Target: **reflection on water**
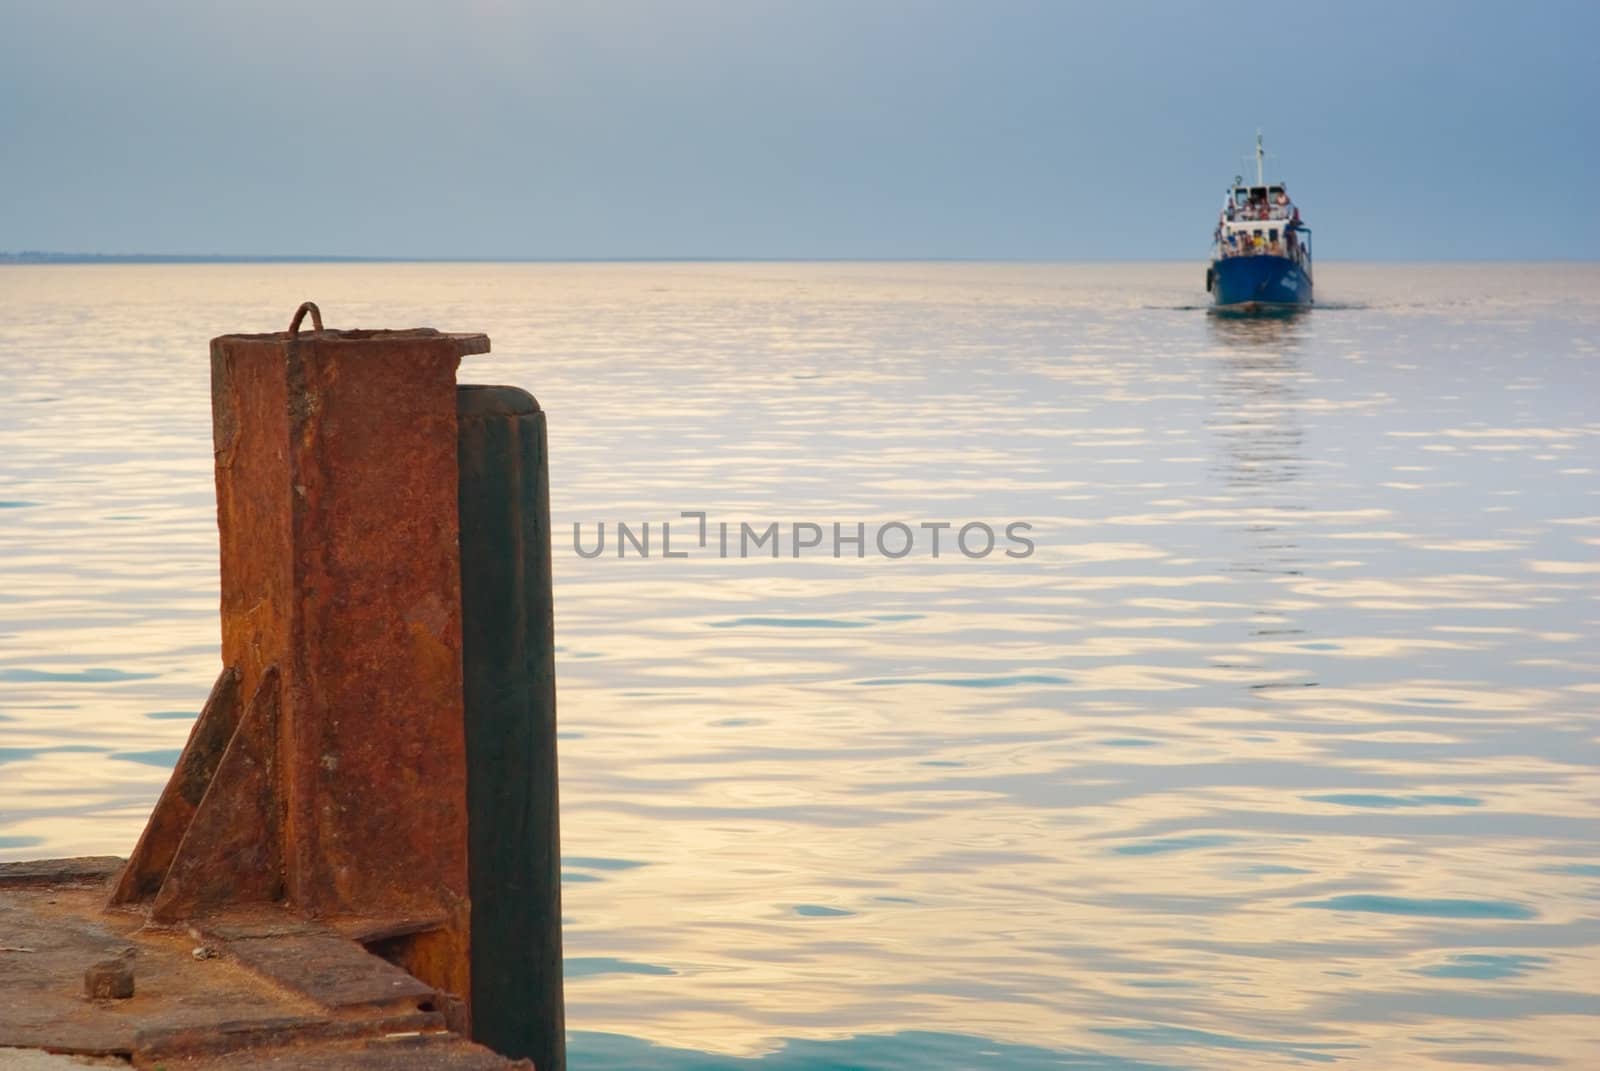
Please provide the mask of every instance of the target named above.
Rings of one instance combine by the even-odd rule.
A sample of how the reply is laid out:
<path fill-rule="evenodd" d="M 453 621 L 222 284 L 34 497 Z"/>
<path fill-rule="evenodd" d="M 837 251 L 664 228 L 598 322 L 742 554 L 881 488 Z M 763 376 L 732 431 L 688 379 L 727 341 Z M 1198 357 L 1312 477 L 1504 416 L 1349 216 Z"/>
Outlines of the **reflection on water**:
<path fill-rule="evenodd" d="M 1303 433 L 1299 420 L 1300 386 L 1305 377 L 1296 354 L 1297 338 L 1291 324 L 1276 319 L 1241 323 L 1253 330 L 1240 332 L 1241 321 L 1212 321 L 1214 327 L 1227 322 L 1227 330 L 1215 330 L 1218 341 L 1214 394 L 1216 414 L 1208 423 L 1223 446 L 1224 464 L 1220 477 L 1224 486 L 1233 490 L 1293 483 L 1300 477 L 1304 463 L 1302 455 Z"/>
<path fill-rule="evenodd" d="M 1600 273 L 1586 267 L 1324 268 L 1321 290 L 1344 305 L 1285 320 L 1235 320 L 1190 310 L 1191 266 L 761 265 L 6 267 L 0 277 L 0 858 L 128 851 L 217 669 L 216 552 L 205 339 L 221 331 L 267 329 L 308 296 L 337 324 L 487 330 L 496 354 L 467 362 L 465 379 L 526 384 L 550 412 L 556 525 L 675 520 L 683 509 L 737 521 L 1032 520 L 1039 550 L 1032 558 L 582 560 L 556 541 L 569 1004 L 574 1068 L 1162 1067 L 1593 1065 L 1600 940 L 1596 796 L 1597 367 Z"/>
<path fill-rule="evenodd" d="M 1305 468 L 1303 428 L 1300 419 L 1302 382 L 1306 379 L 1297 351 L 1306 322 L 1306 312 L 1253 317 L 1213 314 L 1207 320 L 1214 342 L 1213 415 L 1206 421 L 1220 448 L 1220 462 L 1213 466 L 1213 479 L 1228 500 L 1249 511 L 1250 516 L 1237 527 L 1239 557 L 1226 568 L 1229 574 L 1305 577 L 1306 558 L 1296 533 L 1296 521 L 1314 502 L 1299 485 Z M 1306 637 L 1305 629 L 1297 626 L 1293 617 L 1268 604 L 1258 608 L 1251 637 Z M 1248 695 L 1270 688 L 1315 686 L 1317 681 L 1297 678 L 1285 681 L 1255 682 L 1246 685 Z"/>

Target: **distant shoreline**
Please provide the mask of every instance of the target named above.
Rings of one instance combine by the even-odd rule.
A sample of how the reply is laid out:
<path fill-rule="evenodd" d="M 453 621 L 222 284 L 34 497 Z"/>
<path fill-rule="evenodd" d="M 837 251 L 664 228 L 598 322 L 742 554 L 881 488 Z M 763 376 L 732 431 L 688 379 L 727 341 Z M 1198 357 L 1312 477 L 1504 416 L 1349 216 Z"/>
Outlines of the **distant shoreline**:
<path fill-rule="evenodd" d="M 42 265 L 47 264 L 212 264 L 298 263 L 381 263 L 426 262 L 407 258 L 332 256 L 210 255 L 198 254 L 99 254 L 24 251 L 20 252 L 0 252 L 0 264 Z"/>
<path fill-rule="evenodd" d="M 401 257 L 365 256 L 176 254 L 97 254 L 24 251 L 13 253 L 0 251 L 0 265 L 175 264 L 586 264 L 631 263 L 997 263 L 1005 262 L 1072 263 L 1058 260 L 1016 261 L 984 257 L 767 257 L 739 256 L 623 256 L 601 257 Z"/>
<path fill-rule="evenodd" d="M 81 265 L 277 265 L 351 264 L 368 265 L 397 264 L 773 264 L 796 263 L 825 264 L 906 264 L 929 263 L 972 264 L 1182 264 L 1204 259 L 1203 255 L 1187 257 L 1101 258 L 1029 258 L 937 256 L 882 257 L 642 256 L 559 257 L 406 257 L 317 255 L 125 254 L 66 253 L 41 251 L 0 252 L 0 266 Z M 1493 258 L 1474 260 L 1414 260 L 1398 259 L 1364 260 L 1323 257 L 1321 263 L 1391 265 L 1420 264 L 1560 264 L 1593 265 L 1600 262 L 1594 258 Z"/>
<path fill-rule="evenodd" d="M 1128 261 L 1091 258 L 1085 260 L 1021 258 L 923 256 L 901 257 L 621 256 L 579 257 L 401 257 L 367 256 L 177 254 L 101 254 L 26 251 L 0 253 L 0 265 L 185 264 L 588 264 L 631 263 L 645 264 L 700 263 L 1078 263 L 1090 262 L 1119 263 Z M 1148 263 L 1177 263 L 1163 258 L 1144 258 Z"/>

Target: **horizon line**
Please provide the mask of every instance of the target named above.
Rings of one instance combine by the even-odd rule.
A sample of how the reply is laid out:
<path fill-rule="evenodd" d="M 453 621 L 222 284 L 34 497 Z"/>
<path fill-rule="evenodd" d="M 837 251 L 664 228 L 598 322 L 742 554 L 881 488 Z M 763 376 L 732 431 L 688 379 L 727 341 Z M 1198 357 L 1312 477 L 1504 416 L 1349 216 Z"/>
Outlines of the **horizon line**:
<path fill-rule="evenodd" d="M 486 257 L 435 256 L 382 256 L 325 254 L 76 253 L 30 250 L 12 252 L 0 251 L 0 265 L 183 264 L 575 264 L 656 263 L 966 263 L 1058 264 L 1185 263 L 1207 258 L 1200 257 L 1073 257 L 935 256 L 767 256 L 733 255 Z M 1499 264 L 1591 264 L 1600 263 L 1600 258 L 1560 257 L 1533 258 L 1510 256 L 1505 257 L 1409 259 L 1403 258 L 1318 258 L 1324 263 L 1367 263 L 1400 264 L 1412 263 Z"/>

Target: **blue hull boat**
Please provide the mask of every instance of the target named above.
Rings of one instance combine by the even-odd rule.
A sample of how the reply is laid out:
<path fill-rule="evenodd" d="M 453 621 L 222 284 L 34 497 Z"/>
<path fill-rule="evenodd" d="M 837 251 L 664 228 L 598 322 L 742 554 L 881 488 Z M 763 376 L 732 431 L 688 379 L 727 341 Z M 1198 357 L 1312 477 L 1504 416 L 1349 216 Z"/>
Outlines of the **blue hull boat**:
<path fill-rule="evenodd" d="M 1298 262 L 1281 255 L 1262 254 L 1222 258 L 1213 262 L 1209 277 L 1214 306 L 1219 310 L 1242 311 L 1269 311 L 1274 308 L 1308 306 L 1313 302 L 1313 288 L 1311 278 Z"/>
<path fill-rule="evenodd" d="M 1206 274 L 1206 289 L 1211 293 L 1215 310 L 1236 313 L 1292 311 L 1313 304 L 1311 232 L 1301 219 L 1300 209 L 1290 201 L 1285 184 L 1264 182 L 1264 148 L 1258 131 L 1256 149 L 1257 180 L 1252 186 L 1237 175 L 1229 189 L 1214 233 L 1211 263 Z"/>

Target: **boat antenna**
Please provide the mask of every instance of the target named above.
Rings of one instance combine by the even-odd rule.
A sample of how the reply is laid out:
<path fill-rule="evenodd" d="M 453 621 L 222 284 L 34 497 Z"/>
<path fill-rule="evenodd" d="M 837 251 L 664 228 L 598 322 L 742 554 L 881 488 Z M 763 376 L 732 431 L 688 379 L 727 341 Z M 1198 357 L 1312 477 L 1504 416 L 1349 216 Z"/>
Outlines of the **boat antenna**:
<path fill-rule="evenodd" d="M 1263 169 L 1264 157 L 1264 152 L 1262 135 L 1262 131 L 1258 128 L 1257 135 L 1256 152 L 1257 186 L 1264 185 Z"/>

